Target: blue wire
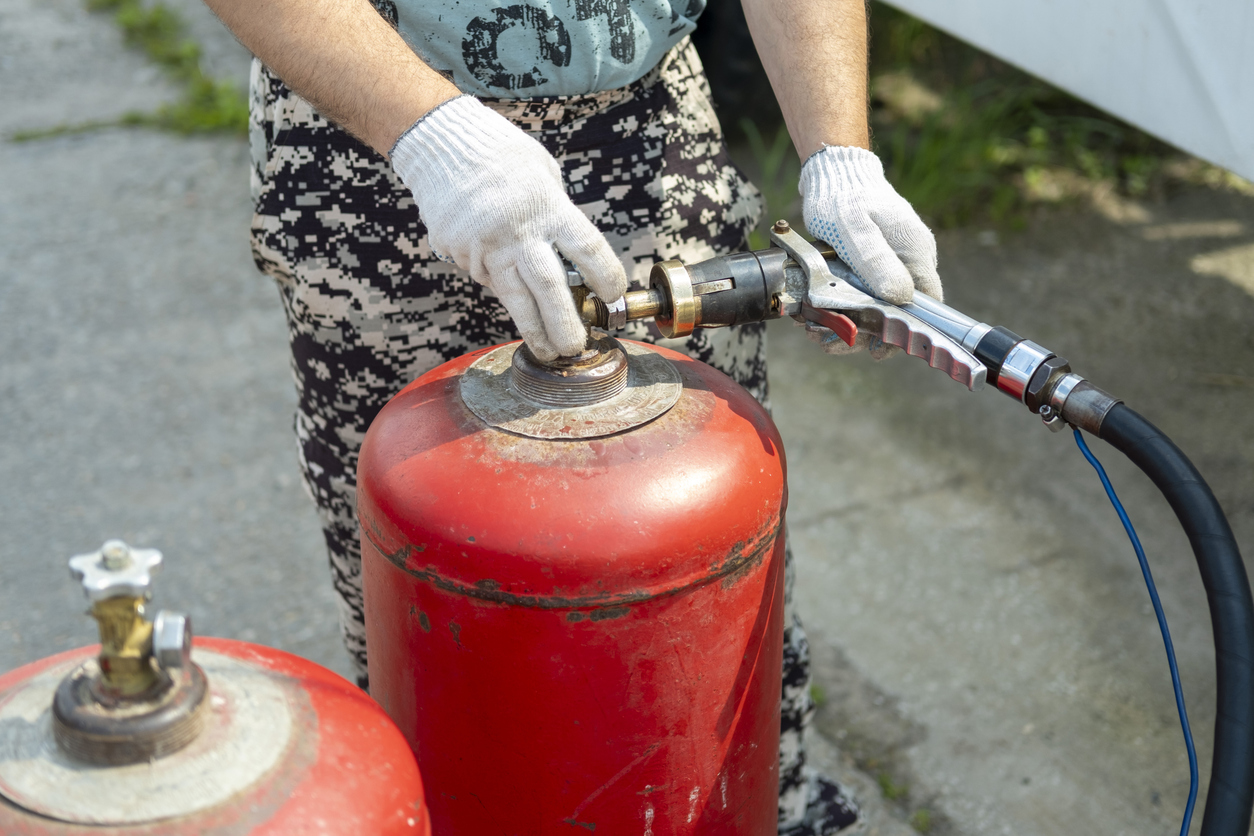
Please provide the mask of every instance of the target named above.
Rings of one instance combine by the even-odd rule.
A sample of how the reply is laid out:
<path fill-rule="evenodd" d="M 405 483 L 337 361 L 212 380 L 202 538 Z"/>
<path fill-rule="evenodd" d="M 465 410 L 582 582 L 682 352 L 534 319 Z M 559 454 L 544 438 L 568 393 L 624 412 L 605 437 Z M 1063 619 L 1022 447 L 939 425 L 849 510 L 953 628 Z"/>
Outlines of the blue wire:
<path fill-rule="evenodd" d="M 1174 689 L 1176 703 L 1186 745 L 1190 768 L 1190 790 L 1180 834 L 1187 836 L 1199 788 L 1199 773 L 1195 747 L 1187 715 L 1179 672 L 1172 642 L 1166 619 L 1144 551 L 1131 522 L 1102 466 L 1087 446 L 1079 430 L 1075 428 L 1074 433 L 1076 442 L 1087 461 L 1093 466 L 1133 545 L 1153 606 L 1164 642 Z"/>

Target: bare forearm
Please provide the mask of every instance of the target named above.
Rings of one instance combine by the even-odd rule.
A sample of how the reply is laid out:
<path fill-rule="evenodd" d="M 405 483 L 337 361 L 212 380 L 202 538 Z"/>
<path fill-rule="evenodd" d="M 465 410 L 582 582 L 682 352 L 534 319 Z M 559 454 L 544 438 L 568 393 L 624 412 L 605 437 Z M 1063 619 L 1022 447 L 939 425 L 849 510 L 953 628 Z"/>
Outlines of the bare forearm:
<path fill-rule="evenodd" d="M 310 101 L 319 111 L 385 155 L 399 136 L 431 108 L 460 94 L 457 88 L 419 59 L 367 0 L 204 0 L 241 42 L 299 94 Z"/>
<path fill-rule="evenodd" d="M 825 144 L 870 148 L 867 112 L 867 24 L 865 0 L 742 0 L 748 25 L 782 111 L 795 147 L 803 161 Z"/>

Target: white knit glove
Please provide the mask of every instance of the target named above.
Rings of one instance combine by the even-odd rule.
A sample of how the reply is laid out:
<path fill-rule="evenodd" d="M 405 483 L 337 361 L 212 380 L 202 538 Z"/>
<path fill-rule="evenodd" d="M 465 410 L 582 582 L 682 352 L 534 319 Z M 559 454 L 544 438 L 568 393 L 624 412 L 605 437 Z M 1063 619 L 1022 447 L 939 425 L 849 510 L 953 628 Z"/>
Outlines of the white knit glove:
<path fill-rule="evenodd" d="M 942 302 L 943 292 L 937 269 L 936 239 L 911 206 L 885 179 L 882 163 L 874 153 L 858 147 L 825 146 L 806 160 L 799 178 L 804 220 L 809 234 L 830 244 L 875 296 L 895 304 L 908 303 L 915 288 Z M 807 333 L 830 353 L 839 354 L 869 349 L 874 357 L 884 357 L 896 352 L 862 333 L 852 347 L 848 347 L 828 329 L 807 323 Z"/>
<path fill-rule="evenodd" d="M 588 287 L 608 303 L 621 297 L 627 289 L 625 270 L 604 237 L 567 196 L 557 162 L 539 142 L 471 96 L 461 96 L 434 108 L 400 137 L 390 154 L 393 168 L 413 193 L 433 250 L 440 258 L 450 259 L 497 295 L 535 355 L 542 360 L 575 355 L 585 348 L 586 332 L 573 303 L 559 251 L 577 266 Z"/>

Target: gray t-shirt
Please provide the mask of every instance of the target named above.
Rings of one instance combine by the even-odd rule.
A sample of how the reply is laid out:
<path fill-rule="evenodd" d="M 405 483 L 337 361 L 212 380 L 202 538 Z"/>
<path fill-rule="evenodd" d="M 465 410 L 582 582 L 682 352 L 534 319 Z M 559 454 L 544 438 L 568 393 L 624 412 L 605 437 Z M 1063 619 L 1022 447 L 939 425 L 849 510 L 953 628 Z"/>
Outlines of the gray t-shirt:
<path fill-rule="evenodd" d="M 420 57 L 465 92 L 488 97 L 516 98 L 583 94 L 622 87 L 646 75 L 669 49 L 694 30 L 696 19 L 705 8 L 706 0 L 534 0 L 512 3 L 500 0 L 375 0 L 382 13 L 396 23 L 402 36 Z"/>

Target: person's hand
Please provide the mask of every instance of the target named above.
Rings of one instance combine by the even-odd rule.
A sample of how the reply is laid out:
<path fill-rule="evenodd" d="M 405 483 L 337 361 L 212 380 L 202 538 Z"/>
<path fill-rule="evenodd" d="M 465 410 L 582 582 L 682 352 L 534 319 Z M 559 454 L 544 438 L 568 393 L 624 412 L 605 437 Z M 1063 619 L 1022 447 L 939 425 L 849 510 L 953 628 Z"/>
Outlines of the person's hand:
<path fill-rule="evenodd" d="M 627 289 L 625 270 L 604 237 L 567 196 L 558 164 L 540 143 L 471 96 L 460 96 L 433 109 L 400 137 L 390 154 L 394 170 L 413 193 L 433 251 L 441 258 L 450 259 L 498 296 L 536 357 L 542 360 L 575 355 L 585 349 L 586 331 L 576 310 L 558 251 L 575 264 L 590 289 L 607 302 L 621 298 Z"/>
<path fill-rule="evenodd" d="M 825 146 L 806 161 L 802 169 L 800 183 L 805 225 L 811 235 L 828 243 L 877 298 L 896 304 L 906 304 L 916 289 L 943 302 L 943 291 L 937 271 L 936 239 L 911 206 L 885 179 L 881 162 L 874 153 L 858 147 Z M 878 359 L 895 353 L 895 349 L 860 333 L 853 347 L 846 346 L 831 330 L 807 323 L 807 335 L 822 344 L 826 352 L 836 354 L 868 350 Z"/>

